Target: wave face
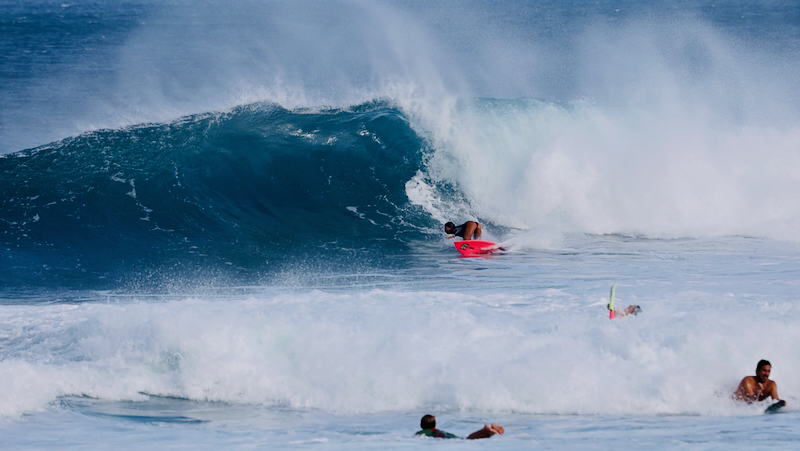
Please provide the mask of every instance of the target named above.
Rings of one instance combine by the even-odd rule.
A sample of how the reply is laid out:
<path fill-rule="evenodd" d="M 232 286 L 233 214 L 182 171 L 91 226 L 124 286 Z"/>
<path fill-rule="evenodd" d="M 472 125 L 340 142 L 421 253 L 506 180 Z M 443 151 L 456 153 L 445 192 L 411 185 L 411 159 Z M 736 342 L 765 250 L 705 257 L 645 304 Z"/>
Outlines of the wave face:
<path fill-rule="evenodd" d="M 100 279 L 117 277 L 134 268 L 138 271 L 177 267 L 189 270 L 227 267 L 251 273 L 273 271 L 292 261 L 323 257 L 345 259 L 356 251 L 361 259 L 379 256 L 388 249 L 426 239 L 419 227 L 433 224 L 420 209 L 409 204 L 403 184 L 418 171 L 425 149 L 423 141 L 409 126 L 403 114 L 385 104 L 373 103 L 346 110 L 291 112 L 272 104 L 253 104 L 222 113 L 187 117 L 174 123 L 94 132 L 0 159 L 0 215 L 0 235 L 6 248 L 6 261 L 20 273 L 40 277 L 56 273 L 60 279 L 73 275 L 87 281 L 86 271 Z"/>

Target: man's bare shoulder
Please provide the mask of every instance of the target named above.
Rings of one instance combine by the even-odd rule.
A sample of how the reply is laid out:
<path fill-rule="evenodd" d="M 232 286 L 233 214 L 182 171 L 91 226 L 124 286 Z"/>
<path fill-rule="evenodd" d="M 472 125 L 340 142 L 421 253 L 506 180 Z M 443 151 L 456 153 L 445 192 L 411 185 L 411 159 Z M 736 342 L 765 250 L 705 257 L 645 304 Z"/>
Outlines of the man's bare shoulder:
<path fill-rule="evenodd" d="M 757 385 L 753 376 L 745 376 L 741 381 L 739 385 L 733 394 L 732 397 L 737 400 L 747 402 L 749 403 L 754 401 L 757 396 L 755 392 Z"/>
<path fill-rule="evenodd" d="M 739 385 L 741 386 L 748 385 L 755 385 L 756 383 L 756 378 L 753 376 L 745 376 L 741 381 Z"/>

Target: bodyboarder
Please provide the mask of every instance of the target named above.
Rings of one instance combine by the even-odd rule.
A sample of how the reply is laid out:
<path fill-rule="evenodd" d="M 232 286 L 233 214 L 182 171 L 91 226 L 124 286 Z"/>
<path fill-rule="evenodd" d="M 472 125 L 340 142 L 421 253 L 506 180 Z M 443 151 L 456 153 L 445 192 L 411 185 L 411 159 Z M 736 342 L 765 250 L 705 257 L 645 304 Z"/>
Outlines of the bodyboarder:
<path fill-rule="evenodd" d="M 747 376 L 743 378 L 733 396 L 734 400 L 745 402 L 749 404 L 765 400 L 769 397 L 777 401 L 782 401 L 779 397 L 777 389 L 777 384 L 769 378 L 771 371 L 771 365 L 769 361 L 765 360 L 760 360 L 756 366 L 756 376 Z M 782 404 L 785 405 L 785 400 Z"/>

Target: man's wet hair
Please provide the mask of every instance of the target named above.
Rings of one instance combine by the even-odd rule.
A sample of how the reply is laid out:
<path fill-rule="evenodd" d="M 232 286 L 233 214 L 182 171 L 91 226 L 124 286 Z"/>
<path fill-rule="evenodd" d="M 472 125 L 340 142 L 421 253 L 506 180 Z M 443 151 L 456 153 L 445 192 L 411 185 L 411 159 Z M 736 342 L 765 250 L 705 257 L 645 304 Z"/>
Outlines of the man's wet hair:
<path fill-rule="evenodd" d="M 435 416 L 431 415 L 424 415 L 421 420 L 420 425 L 422 429 L 433 429 L 436 427 L 436 423 Z"/>
<path fill-rule="evenodd" d="M 446 222 L 444 226 L 445 229 L 451 228 L 455 228 L 455 224 L 452 222 Z"/>
<path fill-rule="evenodd" d="M 771 366 L 771 363 L 768 361 L 763 359 L 759 361 L 757 365 L 756 372 L 758 372 L 762 367 L 767 365 Z"/>

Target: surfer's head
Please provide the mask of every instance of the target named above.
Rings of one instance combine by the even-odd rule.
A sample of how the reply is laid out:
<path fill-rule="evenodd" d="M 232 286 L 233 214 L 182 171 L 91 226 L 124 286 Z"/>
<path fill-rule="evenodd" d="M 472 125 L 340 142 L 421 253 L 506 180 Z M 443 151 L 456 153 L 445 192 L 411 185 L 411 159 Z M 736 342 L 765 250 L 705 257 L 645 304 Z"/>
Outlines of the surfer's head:
<path fill-rule="evenodd" d="M 436 423 L 435 416 L 431 415 L 424 415 L 421 420 L 420 425 L 422 429 L 435 429 L 436 425 Z"/>
<path fill-rule="evenodd" d="M 627 311 L 628 314 L 639 315 L 637 314 L 641 312 L 641 310 L 640 306 L 636 305 L 631 305 L 627 308 L 628 312 Z"/>
<path fill-rule="evenodd" d="M 760 360 L 757 365 L 756 372 L 756 376 L 759 380 L 764 381 L 768 380 L 769 376 L 771 372 L 771 365 L 769 361 L 765 360 Z"/>
<path fill-rule="evenodd" d="M 444 225 L 444 229 L 446 233 L 451 233 L 451 231 L 455 228 L 455 224 L 452 222 L 448 222 Z"/>

